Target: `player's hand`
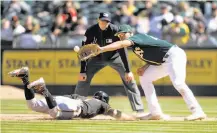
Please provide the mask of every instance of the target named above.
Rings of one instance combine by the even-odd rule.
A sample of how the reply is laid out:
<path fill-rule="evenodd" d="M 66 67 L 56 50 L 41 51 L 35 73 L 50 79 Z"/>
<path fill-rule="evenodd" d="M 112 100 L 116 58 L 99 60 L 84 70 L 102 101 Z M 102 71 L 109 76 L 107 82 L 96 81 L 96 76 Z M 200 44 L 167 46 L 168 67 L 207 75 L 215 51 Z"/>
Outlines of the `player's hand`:
<path fill-rule="evenodd" d="M 77 80 L 82 81 L 86 81 L 87 77 L 86 73 L 80 73 L 79 75 L 79 79 Z"/>
<path fill-rule="evenodd" d="M 148 64 L 145 65 L 137 69 L 137 73 L 139 76 L 143 76 L 143 75 L 145 71 L 149 66 Z"/>
<path fill-rule="evenodd" d="M 139 76 L 143 76 L 143 75 L 145 71 L 143 67 L 141 67 L 137 69 L 137 73 Z"/>
<path fill-rule="evenodd" d="M 125 79 L 127 82 L 131 82 L 130 81 L 134 80 L 134 76 L 132 72 L 128 72 L 130 73 L 125 73 Z"/>

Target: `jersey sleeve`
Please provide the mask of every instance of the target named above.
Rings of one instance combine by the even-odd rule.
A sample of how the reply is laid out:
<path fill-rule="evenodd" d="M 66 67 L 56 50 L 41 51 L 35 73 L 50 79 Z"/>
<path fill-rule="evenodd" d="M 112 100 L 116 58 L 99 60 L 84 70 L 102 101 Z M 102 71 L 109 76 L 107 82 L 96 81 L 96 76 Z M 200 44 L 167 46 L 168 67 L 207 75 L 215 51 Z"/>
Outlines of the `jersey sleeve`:
<path fill-rule="evenodd" d="M 88 44 L 92 43 L 93 41 L 93 36 L 91 32 L 91 28 L 89 29 L 87 29 L 85 33 L 84 38 L 82 45 L 82 46 Z"/>
<path fill-rule="evenodd" d="M 148 43 L 146 39 L 147 37 L 143 34 L 138 34 L 134 35 L 128 38 L 129 42 L 130 40 L 133 45 L 131 46 L 136 45 L 140 45 L 138 46 L 143 45 L 148 45 Z"/>
<path fill-rule="evenodd" d="M 129 73 L 130 71 L 130 67 L 128 59 L 128 52 L 127 48 L 121 48 L 123 49 L 119 49 L 118 52 L 121 58 L 124 65 L 125 71 L 125 72 Z"/>
<path fill-rule="evenodd" d="M 107 115 L 107 113 L 109 110 L 110 109 L 111 109 L 110 105 L 104 102 L 102 102 L 102 106 L 101 106 L 103 111 L 102 114 Z"/>
<path fill-rule="evenodd" d="M 130 37 L 126 40 L 132 41 L 130 42 L 134 45 L 136 42 L 136 38 L 133 36 Z"/>

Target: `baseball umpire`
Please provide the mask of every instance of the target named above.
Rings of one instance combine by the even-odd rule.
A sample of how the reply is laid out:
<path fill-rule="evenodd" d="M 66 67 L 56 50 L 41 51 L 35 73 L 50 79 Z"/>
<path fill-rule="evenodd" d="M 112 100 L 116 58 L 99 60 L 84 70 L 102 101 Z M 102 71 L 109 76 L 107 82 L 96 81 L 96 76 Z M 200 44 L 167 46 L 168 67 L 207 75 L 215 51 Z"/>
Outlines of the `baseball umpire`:
<path fill-rule="evenodd" d="M 87 96 L 89 91 L 91 81 L 94 75 L 100 70 L 107 66 L 109 66 L 116 70 L 119 74 L 120 75 L 124 85 L 125 90 L 129 99 L 131 106 L 133 110 L 141 113 L 141 115 L 144 110 L 144 109 L 139 90 L 134 79 L 133 74 L 130 70 L 128 60 L 127 53 L 127 49 L 123 48 L 121 49 L 112 51 L 101 54 L 87 61 L 81 61 L 81 65 L 79 79 L 78 83 L 75 90 L 75 94 L 78 94 L 83 96 Z M 82 43 L 82 45 L 84 45 L 92 43 L 96 43 L 100 45 L 101 46 L 105 46 L 119 40 L 119 38 L 113 35 L 117 34 L 116 33 L 118 29 L 118 27 L 109 22 L 111 22 L 110 14 L 108 13 L 99 13 L 98 23 L 88 28 L 85 34 L 85 39 Z"/>
<path fill-rule="evenodd" d="M 102 114 L 111 116 L 119 120 L 135 120 L 135 117 L 130 115 L 125 114 L 118 110 L 114 109 L 111 108 L 108 103 L 109 103 L 109 97 L 105 92 L 99 91 L 94 94 L 93 98 L 89 99 L 85 97 L 76 94 L 61 96 L 57 96 L 53 97 L 46 87 L 46 85 L 42 77 L 40 79 L 30 83 L 29 80 L 29 71 L 28 67 L 23 67 L 23 68 L 15 70 L 10 72 L 9 75 L 13 77 L 17 77 L 21 79 L 24 85 L 25 98 L 26 98 L 27 103 L 28 107 L 34 111 L 48 114 L 52 117 L 56 119 L 63 119 L 65 120 L 79 117 L 82 118 L 91 118 L 97 115 Z M 33 90 L 41 94 L 46 98 L 38 100 L 37 100 L 34 95 L 34 91 Z"/>

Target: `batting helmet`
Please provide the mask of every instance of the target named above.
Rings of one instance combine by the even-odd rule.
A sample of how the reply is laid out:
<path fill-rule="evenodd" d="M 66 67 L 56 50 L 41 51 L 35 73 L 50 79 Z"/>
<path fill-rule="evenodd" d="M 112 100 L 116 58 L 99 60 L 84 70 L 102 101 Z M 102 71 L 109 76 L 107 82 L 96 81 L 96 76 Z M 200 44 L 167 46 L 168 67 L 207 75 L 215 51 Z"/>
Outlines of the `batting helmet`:
<path fill-rule="evenodd" d="M 109 102 L 109 95 L 106 93 L 102 91 L 99 91 L 95 93 L 93 97 L 107 103 Z"/>

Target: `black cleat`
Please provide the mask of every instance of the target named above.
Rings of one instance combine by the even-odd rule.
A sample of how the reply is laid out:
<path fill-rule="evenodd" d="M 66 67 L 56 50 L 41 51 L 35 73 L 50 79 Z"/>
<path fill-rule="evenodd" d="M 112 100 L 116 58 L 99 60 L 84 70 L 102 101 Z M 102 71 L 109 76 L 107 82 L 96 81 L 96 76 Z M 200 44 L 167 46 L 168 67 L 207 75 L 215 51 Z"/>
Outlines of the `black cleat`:
<path fill-rule="evenodd" d="M 29 75 L 29 71 L 28 67 L 22 67 L 22 68 L 14 70 L 8 73 L 11 77 L 17 77 L 22 78 Z"/>

